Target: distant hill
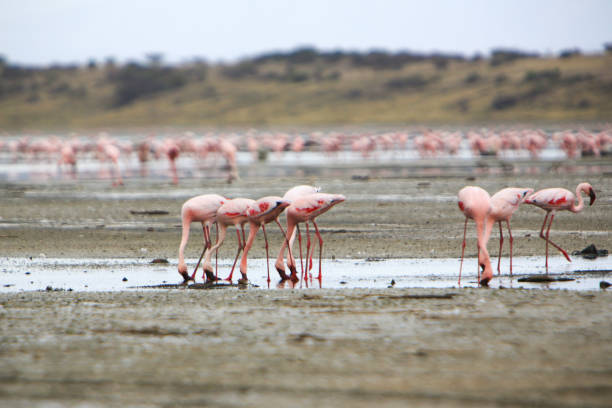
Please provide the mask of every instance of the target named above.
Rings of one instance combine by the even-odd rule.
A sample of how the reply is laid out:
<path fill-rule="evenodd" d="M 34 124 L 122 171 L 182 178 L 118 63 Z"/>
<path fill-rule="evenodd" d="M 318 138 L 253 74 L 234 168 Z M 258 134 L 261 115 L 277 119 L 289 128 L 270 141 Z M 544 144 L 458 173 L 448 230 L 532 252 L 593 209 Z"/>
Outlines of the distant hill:
<path fill-rule="evenodd" d="M 363 53 L 337 52 L 320 52 L 315 49 L 305 48 L 283 53 L 269 53 L 228 65 L 210 64 L 200 61 L 170 66 L 164 64 L 160 57 L 151 56 L 147 62 L 119 65 L 109 61 L 102 63 L 91 62 L 82 66 L 23 67 L 0 59 L 0 128 L 7 131 L 29 129 L 79 129 L 107 127 L 186 126 L 338 125 L 345 124 L 472 124 L 492 122 L 587 122 L 612 120 L 612 54 L 586 55 L 570 50 L 557 57 L 545 57 L 513 50 L 496 50 L 487 58 L 465 58 L 459 55 L 373 52 Z"/>

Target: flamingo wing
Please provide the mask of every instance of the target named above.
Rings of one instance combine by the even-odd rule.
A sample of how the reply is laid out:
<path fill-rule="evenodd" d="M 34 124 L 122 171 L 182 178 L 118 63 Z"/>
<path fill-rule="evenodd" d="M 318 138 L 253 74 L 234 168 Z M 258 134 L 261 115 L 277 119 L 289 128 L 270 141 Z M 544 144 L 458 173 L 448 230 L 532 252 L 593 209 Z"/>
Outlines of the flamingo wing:
<path fill-rule="evenodd" d="M 574 194 L 565 189 L 559 188 L 550 188 L 548 189 L 540 190 L 529 196 L 525 202 L 529 204 L 533 204 L 546 209 L 563 209 L 571 207 L 572 204 L 575 198 Z"/>

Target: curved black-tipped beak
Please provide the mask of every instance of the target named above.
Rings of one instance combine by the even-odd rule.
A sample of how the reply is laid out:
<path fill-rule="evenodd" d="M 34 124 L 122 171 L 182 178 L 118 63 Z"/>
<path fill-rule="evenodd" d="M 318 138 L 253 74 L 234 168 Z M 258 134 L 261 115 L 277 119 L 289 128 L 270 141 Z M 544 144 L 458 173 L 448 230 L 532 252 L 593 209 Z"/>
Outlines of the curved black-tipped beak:
<path fill-rule="evenodd" d="M 279 208 L 283 208 L 283 209 L 289 206 L 290 204 L 290 202 L 286 200 L 281 200 L 283 201 L 278 201 L 276 202 L 276 206 Z"/>
<path fill-rule="evenodd" d="M 589 191 L 590 200 L 590 204 L 588 205 L 592 205 L 595 202 L 596 196 L 593 188 L 590 188 Z"/>

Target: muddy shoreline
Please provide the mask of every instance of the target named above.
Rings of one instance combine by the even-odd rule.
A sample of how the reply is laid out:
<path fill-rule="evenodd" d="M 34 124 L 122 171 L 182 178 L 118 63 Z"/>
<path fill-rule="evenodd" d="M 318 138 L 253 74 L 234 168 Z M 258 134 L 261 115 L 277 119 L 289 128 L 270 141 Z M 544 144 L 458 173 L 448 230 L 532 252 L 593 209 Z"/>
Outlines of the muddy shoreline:
<path fill-rule="evenodd" d="M 0 382 L 0 400 L 5 407 L 43 406 L 53 402 L 66 406 L 142 406 L 146 407 L 183 406 L 370 406 L 375 403 L 387 406 L 404 406 L 408 402 L 424 406 L 608 406 L 612 390 L 612 329 L 609 318 L 610 292 L 574 293 L 555 291 L 465 289 L 441 290 L 423 289 L 278 291 L 236 290 L 203 291 L 174 290 L 108 293 L 33 292 L 1 295 L 2 363 Z"/>
<path fill-rule="evenodd" d="M 25 292 L 0 294 L 0 405 L 10 407 L 41 407 L 53 404 L 69 407 L 263 406 L 334 407 L 399 406 L 496 406 L 605 407 L 612 397 L 612 325 L 609 314 L 612 296 L 609 290 L 575 292 L 513 289 L 319 289 L 278 291 L 230 288 L 223 290 L 149 290 L 117 292 Z M 187 181 L 177 188 L 166 183 L 132 184 L 118 191 L 99 185 L 3 185 L 0 192 L 0 244 L 3 257 L 95 257 L 176 258 L 180 236 L 180 206 L 188 197 L 212 191 L 233 197 L 278 194 L 297 183 L 320 184 L 326 191 L 344 193 L 348 200 L 320 218 L 325 258 L 368 258 L 459 257 L 464 220 L 453 199 L 457 191 L 466 184 L 480 185 L 492 192 L 516 184 L 537 188 L 561 185 L 571 188 L 584 179 L 595 185 L 599 200 L 580 214 L 559 214 L 551 231 L 554 241 L 572 252 L 593 243 L 599 248 L 612 248 L 610 233 L 612 222 L 612 178 L 606 174 L 560 177 L 557 173 L 532 176 L 492 176 L 467 180 L 462 177 L 447 177 L 355 180 L 351 178 L 244 179 L 230 186 L 220 182 Z M 543 255 L 544 243 L 538 236 L 544 212 L 524 205 L 512 219 L 515 255 Z M 195 262 L 201 247 L 201 230 L 194 225 L 186 256 Z M 229 258 L 234 255 L 235 237 L 230 235 L 219 256 Z M 475 257 L 475 232 L 469 228 L 467 257 Z M 264 256 L 263 244 L 258 240 L 251 253 L 256 259 Z M 270 227 L 271 248 L 280 244 L 280 233 Z M 168 214 L 149 216 L 129 211 L 166 210 Z M 488 247 L 493 257 L 497 252 L 498 238 L 494 233 Z"/>

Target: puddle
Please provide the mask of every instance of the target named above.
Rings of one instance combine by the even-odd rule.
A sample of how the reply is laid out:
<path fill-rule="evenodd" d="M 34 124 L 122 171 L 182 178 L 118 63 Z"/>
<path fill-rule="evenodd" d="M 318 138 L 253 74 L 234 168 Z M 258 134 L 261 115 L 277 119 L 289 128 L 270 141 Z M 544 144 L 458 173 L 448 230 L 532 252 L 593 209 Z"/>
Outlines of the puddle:
<path fill-rule="evenodd" d="M 171 259 L 169 264 L 151 263 L 150 259 L 117 258 L 113 259 L 0 258 L 0 292 L 12 292 L 53 289 L 85 291 L 151 290 L 138 287 L 180 283 L 181 279 L 176 271 L 176 259 Z M 383 259 L 363 260 L 349 259 L 335 260 L 323 259 L 323 277 L 321 288 L 388 288 L 393 280 L 396 288 L 414 287 L 437 288 L 457 287 L 459 259 Z M 612 257 L 604 257 L 593 260 L 586 260 L 575 256 L 570 264 L 562 257 L 549 258 L 550 276 L 556 278 L 572 278 L 573 280 L 559 279 L 553 282 L 518 282 L 521 277 L 545 275 L 544 257 L 515 257 L 513 263 L 514 277 L 508 276 L 508 259 L 502 259 L 502 277 L 495 275 L 490 285 L 493 288 L 557 289 L 578 290 L 599 290 L 600 280 L 612 281 Z M 249 273 L 250 284 L 260 288 L 267 288 L 265 259 L 249 259 Z M 476 287 L 476 259 L 465 259 L 461 287 Z M 271 261 L 271 289 L 293 287 L 290 283 L 278 284 L 278 276 Z M 224 278 L 228 275 L 232 259 L 219 260 L 219 276 Z M 317 280 L 310 282 L 298 282 L 294 288 L 320 287 Z M 192 269 L 197 260 L 191 259 L 188 263 Z M 201 283 L 201 272 L 198 272 L 198 283 Z M 240 274 L 236 270 L 234 283 Z M 318 264 L 315 259 L 314 277 Z"/>

